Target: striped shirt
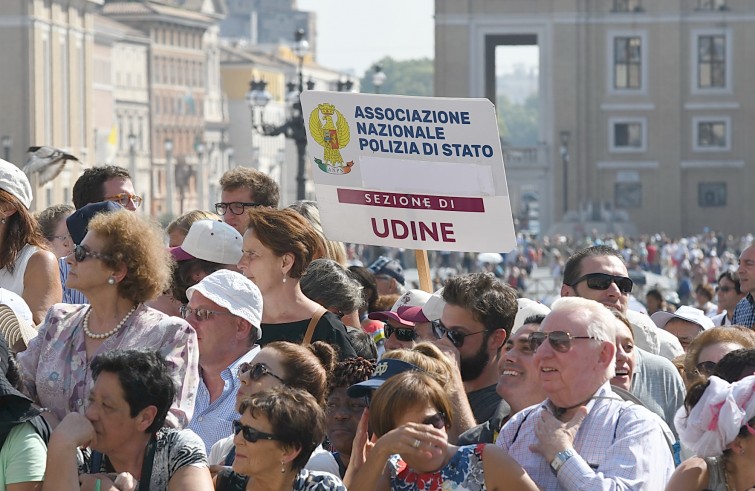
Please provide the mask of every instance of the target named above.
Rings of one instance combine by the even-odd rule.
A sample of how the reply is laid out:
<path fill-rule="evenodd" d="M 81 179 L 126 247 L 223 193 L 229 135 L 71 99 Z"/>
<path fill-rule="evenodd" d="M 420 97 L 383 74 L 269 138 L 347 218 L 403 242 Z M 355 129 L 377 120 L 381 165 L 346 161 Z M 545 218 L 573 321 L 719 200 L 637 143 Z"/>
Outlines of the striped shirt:
<path fill-rule="evenodd" d="M 211 403 L 209 392 L 202 377 L 200 377 L 194 409 L 194 416 L 187 428 L 192 430 L 203 440 L 208 453 L 215 442 L 232 434 L 232 421 L 241 417 L 236 410 L 236 397 L 240 383 L 238 377 L 239 366 L 243 363 L 249 363 L 260 350 L 260 345 L 255 346 L 221 372 L 221 377 L 225 382 L 223 391 L 217 399 Z"/>
<path fill-rule="evenodd" d="M 661 425 L 648 409 L 628 401 L 624 401 L 611 390 L 607 381 L 587 404 L 588 413 L 575 436 L 573 446 L 576 453 L 563 464 L 557 473 L 553 472 L 549 464 L 543 456 L 530 450 L 530 445 L 536 444 L 535 423 L 541 418 L 541 412 L 553 407 L 549 401 L 526 409 L 514 415 L 502 429 L 496 443 L 510 454 L 518 462 L 541 489 L 547 491 L 569 490 L 574 491 L 613 489 L 625 489 L 654 491 L 663 489 L 674 471 L 674 462 Z"/>

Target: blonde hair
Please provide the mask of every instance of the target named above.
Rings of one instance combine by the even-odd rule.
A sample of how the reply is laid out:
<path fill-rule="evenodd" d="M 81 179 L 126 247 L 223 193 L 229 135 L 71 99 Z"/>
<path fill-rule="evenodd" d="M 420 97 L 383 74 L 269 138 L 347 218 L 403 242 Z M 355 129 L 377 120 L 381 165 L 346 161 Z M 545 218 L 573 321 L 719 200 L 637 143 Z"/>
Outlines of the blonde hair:
<path fill-rule="evenodd" d="M 383 354 L 383 359 L 394 359 L 406 362 L 414 365 L 421 369 L 439 383 L 443 389 L 447 391 L 452 388 L 453 374 L 454 368 L 450 361 L 442 351 L 436 346 L 429 342 L 421 342 L 410 349 L 398 349 L 389 351 Z"/>
<path fill-rule="evenodd" d="M 184 236 L 188 234 L 191 226 L 196 221 L 208 219 L 217 220 L 221 220 L 221 217 L 212 212 L 201 210 L 191 210 L 178 217 L 168 224 L 166 228 L 166 233 L 170 234 L 176 231 L 182 232 Z"/>

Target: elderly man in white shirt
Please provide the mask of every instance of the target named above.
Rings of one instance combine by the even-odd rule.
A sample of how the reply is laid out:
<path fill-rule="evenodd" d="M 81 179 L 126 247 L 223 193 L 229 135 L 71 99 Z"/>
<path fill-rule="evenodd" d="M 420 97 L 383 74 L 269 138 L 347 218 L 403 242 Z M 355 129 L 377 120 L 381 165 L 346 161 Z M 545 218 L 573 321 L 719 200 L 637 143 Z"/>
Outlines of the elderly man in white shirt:
<path fill-rule="evenodd" d="M 540 331 L 530 334 L 530 341 L 543 390 L 547 396 L 546 401 L 519 412 L 503 427 L 497 441 L 528 473 L 542 490 L 580 490 L 626 489 L 653 491 L 663 489 L 674 469 L 673 457 L 660 421 L 645 407 L 623 400 L 611 390 L 610 381 L 615 371 L 615 322 L 612 314 L 607 308 L 592 300 L 575 297 L 558 299 L 541 325 Z"/>

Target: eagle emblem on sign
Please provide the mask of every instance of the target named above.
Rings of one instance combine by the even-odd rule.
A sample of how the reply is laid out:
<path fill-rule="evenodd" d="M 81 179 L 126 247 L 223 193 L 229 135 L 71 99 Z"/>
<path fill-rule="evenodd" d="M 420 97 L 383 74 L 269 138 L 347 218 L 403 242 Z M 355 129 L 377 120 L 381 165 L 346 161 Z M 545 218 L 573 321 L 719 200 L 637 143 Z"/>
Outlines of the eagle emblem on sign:
<path fill-rule="evenodd" d="M 327 103 L 320 103 L 311 113 L 309 119 L 309 131 L 315 142 L 323 148 L 323 159 L 315 158 L 315 162 L 321 170 L 330 174 L 348 174 L 354 165 L 354 161 L 344 162 L 340 150 L 348 145 L 350 138 L 350 132 L 348 124 L 342 113 L 336 109 L 335 105 Z"/>

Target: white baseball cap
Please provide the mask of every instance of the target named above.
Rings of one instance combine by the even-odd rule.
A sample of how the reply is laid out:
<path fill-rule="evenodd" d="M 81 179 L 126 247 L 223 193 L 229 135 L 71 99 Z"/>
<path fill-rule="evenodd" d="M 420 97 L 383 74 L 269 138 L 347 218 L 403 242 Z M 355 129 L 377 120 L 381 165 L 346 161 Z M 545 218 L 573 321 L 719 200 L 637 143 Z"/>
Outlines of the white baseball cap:
<path fill-rule="evenodd" d="M 704 311 L 690 306 L 682 306 L 673 313 L 662 311 L 655 312 L 651 317 L 651 318 L 659 328 L 664 329 L 667 323 L 674 318 L 678 318 L 698 325 L 704 330 L 714 327 L 714 323 L 710 318 L 706 316 Z"/>
<path fill-rule="evenodd" d="M 242 250 L 243 238 L 236 229 L 222 221 L 208 219 L 194 222 L 191 227 L 181 246 L 170 248 L 170 252 L 177 261 L 192 259 L 196 258 L 224 265 L 237 264 L 243 255 Z"/>
<path fill-rule="evenodd" d="M 524 325 L 524 321 L 531 316 L 540 315 L 548 315 L 551 310 L 549 307 L 539 302 L 525 298 L 517 298 L 518 307 L 511 333 L 512 335 Z"/>
<path fill-rule="evenodd" d="M 14 164 L 0 158 L 0 188 L 14 196 L 29 210 L 33 197 L 31 186 L 27 177 L 23 171 Z"/>
<path fill-rule="evenodd" d="M 227 269 L 221 269 L 205 277 L 198 283 L 188 288 L 186 292 L 187 298 L 191 300 L 193 293 L 198 292 L 211 301 L 226 309 L 231 313 L 248 321 L 255 329 L 258 341 L 262 336 L 261 322 L 263 307 L 263 299 L 259 288 L 250 280 L 241 274 Z"/>

